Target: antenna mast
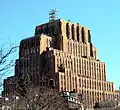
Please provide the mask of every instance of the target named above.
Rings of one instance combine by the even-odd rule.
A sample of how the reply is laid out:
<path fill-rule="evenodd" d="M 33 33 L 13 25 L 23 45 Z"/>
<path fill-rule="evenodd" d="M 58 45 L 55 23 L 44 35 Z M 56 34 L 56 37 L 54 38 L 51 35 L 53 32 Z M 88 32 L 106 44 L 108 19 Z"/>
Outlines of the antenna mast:
<path fill-rule="evenodd" d="M 49 22 L 52 22 L 56 20 L 57 18 L 58 20 L 58 15 L 56 9 L 52 9 L 49 13 Z"/>

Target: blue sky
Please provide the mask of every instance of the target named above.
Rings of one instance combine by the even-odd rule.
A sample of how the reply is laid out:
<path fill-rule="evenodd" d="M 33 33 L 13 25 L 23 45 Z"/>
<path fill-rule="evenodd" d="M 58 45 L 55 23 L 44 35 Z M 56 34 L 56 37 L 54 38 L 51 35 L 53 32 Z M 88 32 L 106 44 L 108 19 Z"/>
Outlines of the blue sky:
<path fill-rule="evenodd" d="M 107 78 L 109 81 L 113 81 L 115 82 L 115 86 L 117 89 L 120 85 L 120 80 L 119 82 L 120 76 L 120 69 L 119 71 L 120 65 L 120 58 L 119 60 L 120 51 L 119 46 L 120 48 L 120 11 L 119 13 L 120 7 L 120 0 L 0 0 L 0 40 L 1 38 L 3 43 L 9 41 L 7 40 L 10 36 L 11 41 L 17 43 L 15 44 L 19 44 L 20 40 L 27 37 L 34 35 L 34 30 L 36 25 L 46 22 L 49 20 L 48 12 L 52 9 L 56 8 L 58 11 L 58 17 L 66 20 L 70 20 L 76 23 L 79 22 L 81 25 L 89 27 L 91 29 L 92 39 L 93 44 L 98 48 L 98 55 L 100 59 L 101 60 L 106 62 L 107 70 Z"/>

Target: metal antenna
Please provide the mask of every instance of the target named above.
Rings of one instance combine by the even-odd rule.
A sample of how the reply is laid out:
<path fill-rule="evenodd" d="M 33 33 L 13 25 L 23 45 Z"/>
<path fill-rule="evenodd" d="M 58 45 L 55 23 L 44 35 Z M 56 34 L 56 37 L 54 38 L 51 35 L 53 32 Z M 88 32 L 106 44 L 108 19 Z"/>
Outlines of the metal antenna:
<path fill-rule="evenodd" d="M 49 22 L 52 22 L 56 20 L 57 18 L 58 20 L 58 15 L 56 9 L 52 9 L 49 13 Z"/>

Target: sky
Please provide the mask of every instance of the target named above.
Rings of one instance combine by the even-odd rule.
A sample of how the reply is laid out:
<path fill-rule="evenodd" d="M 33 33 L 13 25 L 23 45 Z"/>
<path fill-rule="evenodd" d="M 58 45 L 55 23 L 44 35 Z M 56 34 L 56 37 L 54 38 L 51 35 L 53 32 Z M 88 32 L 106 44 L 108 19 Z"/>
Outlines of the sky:
<path fill-rule="evenodd" d="M 19 45 L 20 40 L 24 38 L 29 37 L 34 35 L 34 32 L 35 26 L 49 21 L 49 11 L 56 8 L 58 12 L 58 18 L 62 18 L 66 20 L 70 20 L 75 23 L 79 23 L 84 26 L 87 26 L 91 31 L 92 38 L 92 42 L 96 47 L 98 50 L 98 58 L 106 63 L 107 76 L 107 80 L 111 81 L 115 83 L 115 88 L 118 89 L 120 85 L 120 69 L 119 71 L 120 65 L 120 58 L 119 60 L 120 51 L 119 46 L 120 48 L 120 11 L 120 0 L 0 0 L 0 38 L 2 42 L 3 43 L 7 43 L 9 38 L 10 39 L 12 43 L 13 42 Z M 19 57 L 17 53 L 16 58 Z"/>

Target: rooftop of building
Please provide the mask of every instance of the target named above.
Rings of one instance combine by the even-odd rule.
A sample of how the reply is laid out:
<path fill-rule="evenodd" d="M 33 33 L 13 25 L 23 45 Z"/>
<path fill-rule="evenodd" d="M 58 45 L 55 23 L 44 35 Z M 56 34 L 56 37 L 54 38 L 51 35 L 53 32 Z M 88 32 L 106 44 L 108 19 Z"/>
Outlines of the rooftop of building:
<path fill-rule="evenodd" d="M 82 27 L 87 28 L 89 31 L 89 28 L 85 26 L 83 26 L 79 23 L 75 23 L 70 20 L 66 20 L 61 18 L 56 20 L 55 20 L 51 22 L 48 21 L 48 22 L 41 24 L 36 26 L 36 28 L 40 28 L 38 27 L 42 26 L 55 23 L 60 21 L 64 23 L 66 23 L 78 25 Z"/>
<path fill-rule="evenodd" d="M 20 45 L 26 41 L 34 39 L 37 37 L 40 38 L 41 37 L 45 38 L 43 37 L 52 37 L 46 34 L 42 33 L 43 34 L 40 34 L 33 36 L 25 38 L 21 40 Z"/>
<path fill-rule="evenodd" d="M 115 92 L 120 93 L 120 90 L 115 90 Z"/>

